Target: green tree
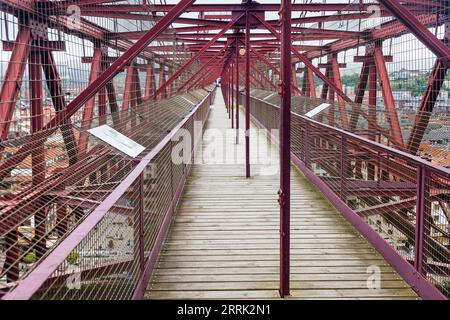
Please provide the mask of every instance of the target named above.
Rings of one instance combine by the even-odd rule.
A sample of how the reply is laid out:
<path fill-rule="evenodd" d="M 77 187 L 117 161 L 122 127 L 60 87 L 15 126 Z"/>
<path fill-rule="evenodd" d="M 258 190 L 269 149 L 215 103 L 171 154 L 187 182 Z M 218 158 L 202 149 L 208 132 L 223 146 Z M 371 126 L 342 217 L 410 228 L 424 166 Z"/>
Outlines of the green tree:
<path fill-rule="evenodd" d="M 36 262 L 36 256 L 34 252 L 30 252 L 26 254 L 23 259 L 23 262 L 27 264 L 31 264 Z"/>
<path fill-rule="evenodd" d="M 75 264 L 77 262 L 79 255 L 76 251 L 72 251 L 68 256 L 66 259 L 67 262 L 71 264 Z"/>

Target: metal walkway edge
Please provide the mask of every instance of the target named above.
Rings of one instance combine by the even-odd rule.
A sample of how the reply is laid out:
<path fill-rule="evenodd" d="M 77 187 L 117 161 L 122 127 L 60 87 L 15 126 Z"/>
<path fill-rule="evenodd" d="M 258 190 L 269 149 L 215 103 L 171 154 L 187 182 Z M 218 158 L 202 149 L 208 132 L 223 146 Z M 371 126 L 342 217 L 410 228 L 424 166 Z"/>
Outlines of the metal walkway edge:
<path fill-rule="evenodd" d="M 210 131 L 206 131 L 202 149 L 205 163 L 214 150 L 220 150 L 223 143 L 225 153 L 235 153 L 240 164 L 195 164 L 188 179 L 174 219 L 145 295 L 145 299 L 274 299 L 279 298 L 278 288 L 279 266 L 279 210 L 277 199 L 279 181 L 278 171 L 270 173 L 274 165 L 252 163 L 252 178 L 245 179 L 244 159 L 245 155 L 243 135 L 237 146 L 233 135 L 224 135 L 221 140 Z M 370 245 L 331 205 L 324 197 L 297 169 L 292 170 L 291 231 L 291 299 L 418 299 L 417 295 L 386 261 Z M 220 90 L 218 90 L 215 103 L 212 107 L 206 129 L 218 129 L 222 132 L 229 128 L 230 123 Z M 252 161 L 256 159 L 255 149 L 267 146 L 273 155 L 278 156 L 275 148 L 261 132 L 257 139 L 251 138 Z M 376 277 L 379 270 L 381 281 L 377 287 Z M 241 118 L 243 127 L 244 114 Z"/>

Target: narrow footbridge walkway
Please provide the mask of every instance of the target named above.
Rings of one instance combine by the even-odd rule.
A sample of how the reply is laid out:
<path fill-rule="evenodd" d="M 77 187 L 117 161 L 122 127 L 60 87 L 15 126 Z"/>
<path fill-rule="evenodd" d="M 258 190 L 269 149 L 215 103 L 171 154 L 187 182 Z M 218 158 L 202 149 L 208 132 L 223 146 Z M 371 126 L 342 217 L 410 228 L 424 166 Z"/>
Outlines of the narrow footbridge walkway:
<path fill-rule="evenodd" d="M 196 162 L 188 179 L 174 219 L 145 295 L 146 299 L 241 299 L 279 299 L 279 209 L 277 201 L 277 193 L 279 182 L 277 150 L 262 132 L 255 133 L 251 140 L 252 173 L 250 178 L 245 178 L 244 160 L 245 154 L 243 132 L 237 145 L 220 91 L 219 89 L 207 125 L 200 154 L 196 154 Z M 417 295 L 383 258 L 357 232 L 301 173 L 293 167 L 292 174 L 291 235 L 291 298 L 310 299 L 343 299 L 347 298 L 394 299 L 416 299 Z M 382 277 L 380 284 L 376 281 L 378 274 Z M 220 157 L 228 159 L 219 164 Z M 265 152 L 268 156 L 261 156 L 261 149 Z M 240 127 L 244 126 L 242 113 Z"/>

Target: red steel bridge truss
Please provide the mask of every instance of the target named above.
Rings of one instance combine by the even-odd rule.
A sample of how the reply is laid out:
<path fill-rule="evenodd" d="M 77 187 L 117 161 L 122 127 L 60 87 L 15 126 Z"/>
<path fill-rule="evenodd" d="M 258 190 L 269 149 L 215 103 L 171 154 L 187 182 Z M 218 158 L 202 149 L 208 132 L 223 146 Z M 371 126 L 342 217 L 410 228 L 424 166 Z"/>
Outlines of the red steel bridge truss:
<path fill-rule="evenodd" d="M 423 298 L 447 298 L 450 291 L 450 158 L 450 79 L 447 72 L 450 65 L 450 2 L 445 0 L 314 1 L 211 1 L 209 5 L 190 0 L 150 2 L 146 0 L 0 0 L 1 73 L 0 92 L 0 242 L 0 295 L 5 299 L 141 299 L 191 165 L 171 162 L 175 139 L 182 128 L 191 132 L 191 150 L 196 148 L 219 82 L 232 128 L 239 129 L 239 104 L 245 111 L 245 129 L 249 129 L 251 120 L 264 128 L 280 130 L 280 136 L 269 136 L 280 146 L 280 295 L 289 295 L 290 162 L 294 162 L 333 204 Z M 131 158 L 95 137 L 87 130 L 106 124 L 146 147 L 139 157 Z M 304 115 L 323 102 L 331 105 L 312 119 Z M 249 135 L 245 135 L 247 177 L 251 176 Z M 103 256 L 104 249 L 112 249 L 120 243 L 115 255 Z M 82 290 L 68 291 L 67 282 L 81 286 Z"/>

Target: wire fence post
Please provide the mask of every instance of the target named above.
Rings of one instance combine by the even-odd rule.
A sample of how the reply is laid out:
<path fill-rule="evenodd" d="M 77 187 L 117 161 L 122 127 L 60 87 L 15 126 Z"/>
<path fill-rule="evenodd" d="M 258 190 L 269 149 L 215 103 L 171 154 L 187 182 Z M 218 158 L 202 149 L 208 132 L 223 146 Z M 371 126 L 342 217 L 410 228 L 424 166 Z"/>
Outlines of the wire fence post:
<path fill-rule="evenodd" d="M 139 262 L 141 275 L 143 272 L 144 274 L 145 266 L 144 243 L 144 225 L 145 227 L 144 220 L 144 207 L 145 203 L 144 186 L 144 173 L 143 171 L 140 175 L 139 180 Z"/>
<path fill-rule="evenodd" d="M 425 197 L 427 192 L 426 191 L 426 179 L 427 171 L 424 166 L 419 166 L 417 170 L 416 193 L 416 218 L 415 229 L 414 262 L 414 266 L 418 273 L 423 274 L 424 251 L 425 231 L 425 223 L 426 201 Z"/>

